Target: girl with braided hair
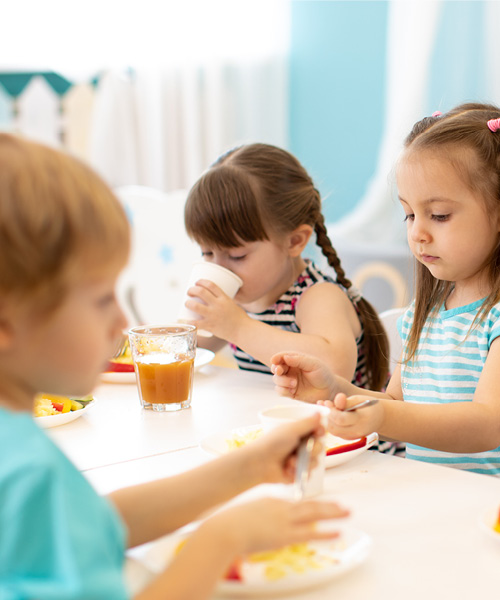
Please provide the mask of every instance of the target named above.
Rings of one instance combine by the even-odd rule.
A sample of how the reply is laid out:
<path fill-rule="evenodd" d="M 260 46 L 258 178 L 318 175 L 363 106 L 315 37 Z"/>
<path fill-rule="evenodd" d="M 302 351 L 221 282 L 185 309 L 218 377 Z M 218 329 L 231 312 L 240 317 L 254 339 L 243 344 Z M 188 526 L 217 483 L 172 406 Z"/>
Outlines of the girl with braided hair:
<path fill-rule="evenodd" d="M 238 274 L 244 282 L 233 301 L 212 282 L 201 280 L 187 292 L 192 298 L 185 305 L 201 316 L 194 324 L 216 336 L 198 341 L 214 350 L 226 343 L 230 343 L 239 368 L 270 373 L 271 355 L 285 348 L 314 355 L 328 364 L 332 371 L 361 386 L 382 389 L 388 379 L 388 343 L 384 329 L 374 309 L 354 288 L 346 276 L 328 235 L 322 213 L 320 196 L 307 172 L 297 159 L 285 150 L 266 144 L 250 144 L 231 150 L 219 158 L 201 177 L 189 192 L 185 210 L 186 231 L 200 246 L 204 260 L 216 263 Z M 317 244 L 335 272 L 335 276 L 323 272 L 301 254 L 314 233 Z"/>
<path fill-rule="evenodd" d="M 278 354 L 272 358 L 275 383 L 281 394 L 313 401 L 334 398 L 323 402 L 331 408 L 329 431 L 350 440 L 376 430 L 382 438 L 405 441 L 408 458 L 500 477 L 500 393 L 498 383 L 500 364 L 500 268 L 500 109 L 490 104 L 466 103 L 445 114 L 436 113 L 416 123 L 405 142 L 405 147 L 396 167 L 396 177 L 400 201 L 406 216 L 408 242 L 416 261 L 416 297 L 397 325 L 403 342 L 403 357 L 392 376 L 385 394 L 362 390 L 334 374 L 315 358 L 297 354 Z M 345 413 L 346 408 L 356 405 L 368 396 L 378 398 L 376 405 Z"/>

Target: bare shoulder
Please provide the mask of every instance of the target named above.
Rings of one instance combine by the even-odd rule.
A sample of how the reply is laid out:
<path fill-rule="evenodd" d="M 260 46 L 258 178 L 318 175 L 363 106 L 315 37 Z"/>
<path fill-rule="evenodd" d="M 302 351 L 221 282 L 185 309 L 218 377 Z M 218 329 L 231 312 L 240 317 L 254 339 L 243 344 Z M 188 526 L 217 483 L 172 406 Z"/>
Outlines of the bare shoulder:
<path fill-rule="evenodd" d="M 301 324 L 316 318 L 321 315 L 328 315 L 328 321 L 336 321 L 336 325 L 342 324 L 349 325 L 355 335 L 359 335 L 361 331 L 360 321 L 353 305 L 346 293 L 340 286 L 333 283 L 326 282 L 313 285 L 304 292 L 297 306 L 297 323 L 302 330 Z"/>

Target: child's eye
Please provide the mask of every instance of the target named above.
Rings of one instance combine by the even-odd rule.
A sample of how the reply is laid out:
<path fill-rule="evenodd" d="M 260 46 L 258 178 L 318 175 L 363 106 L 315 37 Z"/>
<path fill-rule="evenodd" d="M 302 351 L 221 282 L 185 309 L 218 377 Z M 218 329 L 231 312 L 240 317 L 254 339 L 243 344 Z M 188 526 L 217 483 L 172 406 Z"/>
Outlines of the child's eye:
<path fill-rule="evenodd" d="M 409 220 L 413 220 L 414 218 L 414 214 L 406 214 L 404 219 L 404 223 L 405 222 Z"/>
<path fill-rule="evenodd" d="M 98 305 L 102 307 L 106 307 L 115 301 L 115 295 L 114 293 L 110 293 L 100 297 L 98 300 Z"/>
<path fill-rule="evenodd" d="M 214 254 L 210 251 L 203 251 L 201 253 L 203 258 L 204 257 L 212 257 L 213 255 Z"/>
<path fill-rule="evenodd" d="M 230 256 L 230 259 L 233 260 L 237 261 L 242 260 L 246 258 L 246 255 L 240 255 L 236 256 Z"/>
<path fill-rule="evenodd" d="M 450 216 L 449 214 L 441 215 L 432 214 L 432 219 L 439 222 L 443 222 L 448 220 Z"/>

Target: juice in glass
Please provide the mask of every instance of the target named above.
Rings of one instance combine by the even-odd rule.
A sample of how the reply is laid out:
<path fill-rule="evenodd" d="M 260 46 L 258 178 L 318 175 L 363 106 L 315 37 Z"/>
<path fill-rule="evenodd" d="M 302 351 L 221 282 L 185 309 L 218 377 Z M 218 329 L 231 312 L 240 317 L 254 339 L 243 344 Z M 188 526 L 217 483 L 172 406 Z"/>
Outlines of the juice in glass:
<path fill-rule="evenodd" d="M 179 356 L 177 360 L 167 361 L 168 357 L 160 355 L 144 357 L 148 360 L 136 362 L 140 392 L 143 406 L 163 404 L 174 404 L 183 407 L 190 403 L 191 397 L 192 382 L 194 370 L 194 359 L 186 356 Z M 162 410 L 170 410 L 167 406 Z"/>
<path fill-rule="evenodd" d="M 194 376 L 194 363 L 196 352 L 196 328 L 193 324 L 175 324 L 160 326 L 143 326 L 132 328 L 129 332 L 129 339 L 142 408 L 161 412 L 174 411 L 190 407 Z"/>

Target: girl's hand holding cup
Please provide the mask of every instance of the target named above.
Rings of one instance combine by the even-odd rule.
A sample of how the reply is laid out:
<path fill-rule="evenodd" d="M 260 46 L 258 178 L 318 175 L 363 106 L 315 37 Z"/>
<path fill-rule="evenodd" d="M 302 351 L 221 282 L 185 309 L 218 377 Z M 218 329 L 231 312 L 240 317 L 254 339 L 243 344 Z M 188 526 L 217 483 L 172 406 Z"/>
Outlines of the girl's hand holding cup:
<path fill-rule="evenodd" d="M 197 281 L 196 286 L 190 287 L 187 291 L 188 297 L 191 299 L 186 302 L 186 308 L 197 311 L 197 320 L 191 322 L 201 329 L 201 335 L 206 337 L 208 332 L 212 335 L 224 340 L 231 342 L 235 341 L 235 335 L 240 329 L 242 322 L 250 319 L 244 310 L 238 304 L 213 282 L 205 279 Z"/>
<path fill-rule="evenodd" d="M 241 278 L 231 271 L 215 263 L 204 261 L 194 263 L 188 282 L 186 292 L 178 316 L 178 321 L 185 321 L 195 324 L 198 328 L 198 335 L 209 337 L 214 334 L 223 339 L 219 334 L 217 324 L 227 318 L 229 310 L 237 310 L 245 314 L 232 300 L 243 284 Z"/>

